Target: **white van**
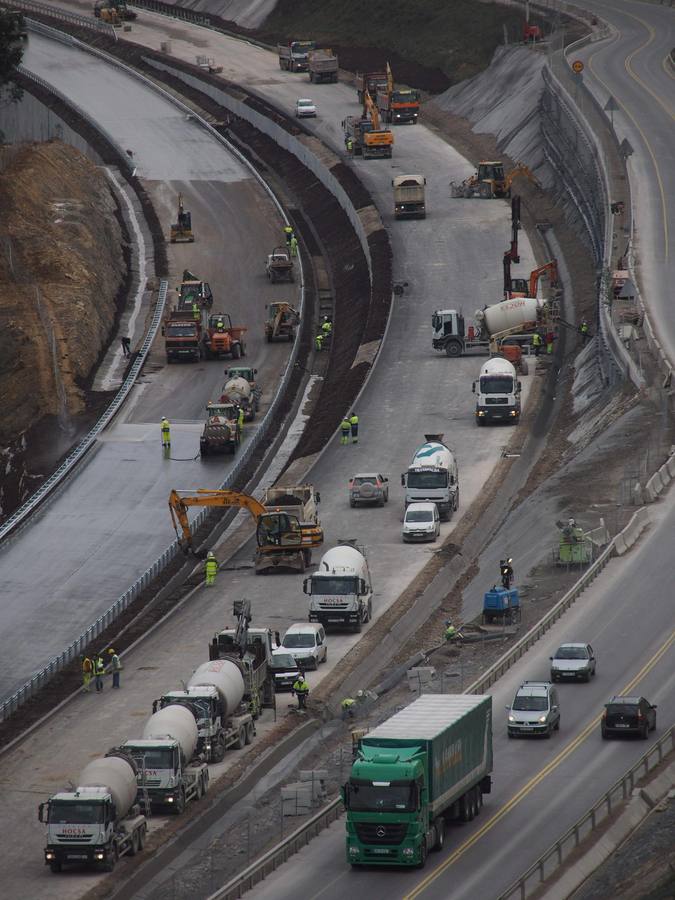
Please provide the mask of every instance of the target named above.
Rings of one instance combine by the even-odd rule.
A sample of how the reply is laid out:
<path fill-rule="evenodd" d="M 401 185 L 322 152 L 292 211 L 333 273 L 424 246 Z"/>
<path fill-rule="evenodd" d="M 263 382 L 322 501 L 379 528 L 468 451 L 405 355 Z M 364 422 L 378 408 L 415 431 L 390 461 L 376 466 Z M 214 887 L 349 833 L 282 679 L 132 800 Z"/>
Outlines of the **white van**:
<path fill-rule="evenodd" d="M 326 637 L 324 627 L 319 623 L 298 623 L 290 626 L 285 633 L 279 651 L 292 654 L 299 667 L 317 669 L 319 664 L 325 662 L 327 657 Z"/>
<path fill-rule="evenodd" d="M 440 517 L 436 504 L 431 502 L 416 502 L 407 506 L 405 513 L 402 530 L 402 537 L 404 542 L 415 541 L 435 541 L 440 534 Z"/>

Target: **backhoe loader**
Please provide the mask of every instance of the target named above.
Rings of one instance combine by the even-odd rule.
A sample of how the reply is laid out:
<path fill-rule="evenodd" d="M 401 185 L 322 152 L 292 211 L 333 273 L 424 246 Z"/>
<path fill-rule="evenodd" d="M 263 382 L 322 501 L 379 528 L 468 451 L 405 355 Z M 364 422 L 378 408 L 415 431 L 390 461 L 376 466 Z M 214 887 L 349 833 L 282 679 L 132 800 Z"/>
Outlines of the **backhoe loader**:
<path fill-rule="evenodd" d="M 188 517 L 188 508 L 195 506 L 221 508 L 246 508 L 256 522 L 256 539 L 255 570 L 256 574 L 288 569 L 302 573 L 311 562 L 311 550 L 323 544 L 323 531 L 319 524 L 300 522 L 296 516 L 267 508 L 256 499 L 244 493 L 231 490 L 216 490 L 198 489 L 193 495 L 175 490 L 170 493 L 169 506 L 174 528 L 185 553 L 191 552 L 195 555 L 192 533 Z M 182 538 L 178 531 L 179 525 L 182 533 Z"/>
<path fill-rule="evenodd" d="M 528 178 L 537 188 L 541 189 L 541 185 L 530 169 L 525 164 L 518 162 L 510 172 L 505 175 L 503 161 L 480 161 L 477 173 L 459 184 L 450 182 L 451 198 L 472 198 L 476 197 L 485 199 L 504 198 L 510 198 L 513 181 L 518 177 L 523 176 Z"/>

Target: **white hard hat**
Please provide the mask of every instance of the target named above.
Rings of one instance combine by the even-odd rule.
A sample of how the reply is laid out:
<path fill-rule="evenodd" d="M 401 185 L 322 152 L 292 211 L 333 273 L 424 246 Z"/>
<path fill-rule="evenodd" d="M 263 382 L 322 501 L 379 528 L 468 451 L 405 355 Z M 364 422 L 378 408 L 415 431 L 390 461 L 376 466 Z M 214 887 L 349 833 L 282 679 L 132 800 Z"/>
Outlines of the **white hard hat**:
<path fill-rule="evenodd" d="M 363 696 L 363 690 L 358 690 L 357 693 L 357 697 L 359 697 L 359 698 Z"/>
<path fill-rule="evenodd" d="M 207 558 L 213 558 L 214 556 L 213 552 L 212 551 L 208 551 L 207 556 Z"/>

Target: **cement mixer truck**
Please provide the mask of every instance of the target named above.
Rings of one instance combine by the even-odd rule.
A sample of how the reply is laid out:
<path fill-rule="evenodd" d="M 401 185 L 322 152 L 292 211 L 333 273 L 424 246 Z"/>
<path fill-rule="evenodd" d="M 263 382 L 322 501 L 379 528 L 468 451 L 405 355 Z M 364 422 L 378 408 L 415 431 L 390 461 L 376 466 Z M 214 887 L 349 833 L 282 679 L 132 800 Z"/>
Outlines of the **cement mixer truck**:
<path fill-rule="evenodd" d="M 504 421 L 516 424 L 519 420 L 521 409 L 521 403 L 520 399 L 521 387 L 515 368 L 512 363 L 502 357 L 493 357 L 482 366 L 478 380 L 473 383 L 473 391 L 476 395 L 476 421 L 479 426 L 496 421 Z"/>
<path fill-rule="evenodd" d="M 244 377 L 235 377 L 229 379 L 222 388 L 221 402 L 230 403 L 234 404 L 244 410 L 244 417 L 245 421 L 251 421 L 255 419 L 256 408 L 255 399 L 249 382 Z"/>
<path fill-rule="evenodd" d="M 474 323 L 466 322 L 461 310 L 451 309 L 435 310 L 432 316 L 432 346 L 436 350 L 445 352 L 448 357 L 458 357 L 472 353 L 494 353 L 498 351 L 500 342 L 513 335 L 528 335 L 537 330 L 546 331 L 554 327 L 557 314 L 556 305 L 539 298 L 514 298 L 476 311 Z"/>
<path fill-rule="evenodd" d="M 138 768 L 133 758 L 112 751 L 111 755 L 91 761 L 80 775 L 77 788 L 73 791 L 57 793 L 39 807 L 39 820 L 47 825 L 47 844 L 44 852 L 45 862 L 55 874 L 60 872 L 65 864 L 87 865 L 106 871 L 112 871 L 119 857 L 126 854 L 132 856 L 144 848 L 148 822 L 136 802 Z"/>
<path fill-rule="evenodd" d="M 146 723 L 141 739 L 128 741 L 120 748 L 135 759 L 139 768 L 137 786 L 142 796 L 146 791 L 152 806 L 169 807 L 177 816 L 184 811 L 186 804 L 193 800 L 199 800 L 207 790 L 209 779 L 208 766 L 196 754 L 198 742 L 198 729 L 194 716 L 190 710 L 180 706 L 171 705 L 154 713 Z"/>
<path fill-rule="evenodd" d="M 222 761 L 228 748 L 241 749 L 252 741 L 255 731 L 254 721 L 244 700 L 245 684 L 241 665 L 233 658 L 206 662 L 199 666 L 190 679 L 185 690 L 170 691 L 153 703 L 153 712 L 172 706 L 183 706 L 191 712 L 196 722 L 198 731 L 197 754 L 203 754 L 209 763 L 217 763 Z"/>
<path fill-rule="evenodd" d="M 425 434 L 425 443 L 416 450 L 406 473 L 401 474 L 401 483 L 405 490 L 405 505 L 415 502 L 432 502 L 436 504 L 441 518 L 449 520 L 453 512 L 457 510 L 459 505 L 459 485 L 457 464 L 452 450 L 443 443 L 444 434 Z"/>
<path fill-rule="evenodd" d="M 303 592 L 310 596 L 309 621 L 321 623 L 327 631 L 332 626 L 351 627 L 354 632 L 361 632 L 362 625 L 370 621 L 372 614 L 373 589 L 365 549 L 354 540 L 343 540 L 323 555 L 315 572 L 303 582 Z"/>

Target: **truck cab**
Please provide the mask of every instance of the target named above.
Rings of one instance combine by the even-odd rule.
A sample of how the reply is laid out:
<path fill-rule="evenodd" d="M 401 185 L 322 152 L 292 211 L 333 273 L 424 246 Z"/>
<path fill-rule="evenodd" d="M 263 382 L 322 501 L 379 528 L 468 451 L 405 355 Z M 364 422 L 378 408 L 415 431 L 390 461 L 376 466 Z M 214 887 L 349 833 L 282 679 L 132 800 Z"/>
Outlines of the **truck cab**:
<path fill-rule="evenodd" d="M 153 703 L 153 712 L 171 705 L 178 705 L 186 707 L 193 715 L 197 724 L 198 736 L 197 753 L 207 755 L 210 761 L 221 761 L 215 757 L 213 752 L 218 742 L 218 738 L 223 728 L 223 705 L 220 695 L 215 687 L 206 686 L 190 687 L 186 690 L 171 691 L 164 695 Z"/>
<path fill-rule="evenodd" d="M 112 797 L 107 788 L 88 787 L 72 792 L 60 792 L 39 807 L 39 820 L 47 825 L 47 845 L 45 849 L 45 862 L 55 871 L 59 871 L 64 863 L 95 863 L 104 869 L 107 857 L 106 848 L 115 830 L 116 814 Z"/>
<path fill-rule="evenodd" d="M 186 763 L 183 759 L 178 741 L 171 739 L 153 739 L 128 740 L 121 748 L 135 760 L 138 766 L 137 782 L 139 793 L 146 789 L 152 803 L 170 806 L 180 802 L 180 787 L 182 780 L 183 768 Z"/>
<path fill-rule="evenodd" d="M 256 719 L 264 708 L 274 708 L 274 677 L 272 661 L 274 647 L 279 644 L 278 633 L 273 632 L 268 628 L 247 628 L 246 649 L 242 656 L 236 628 L 230 627 L 216 633 L 209 646 L 209 660 L 229 658 L 236 659 L 242 671 L 246 689 L 245 698 L 251 713 Z"/>
<path fill-rule="evenodd" d="M 353 631 L 359 632 L 363 624 L 369 622 L 372 616 L 373 589 L 365 549 L 352 540 L 338 542 L 338 546 L 326 552 L 322 557 L 316 571 L 303 582 L 303 592 L 310 596 L 309 621 L 321 623 L 327 630 L 332 626 L 351 627 Z"/>
<path fill-rule="evenodd" d="M 441 518 L 449 520 L 453 512 L 457 510 L 459 505 L 459 484 L 457 464 L 453 452 L 442 442 L 443 434 L 427 434 L 425 443 L 416 450 L 407 472 L 401 475 L 401 483 L 405 490 L 405 507 L 414 502 L 432 502 L 436 504 Z"/>
<path fill-rule="evenodd" d="M 476 396 L 476 421 L 478 425 L 499 421 L 516 424 L 519 420 L 521 409 L 521 384 L 517 377 L 516 370 L 512 363 L 502 357 L 493 357 L 482 366 L 478 380 L 473 383 L 472 389 Z"/>

